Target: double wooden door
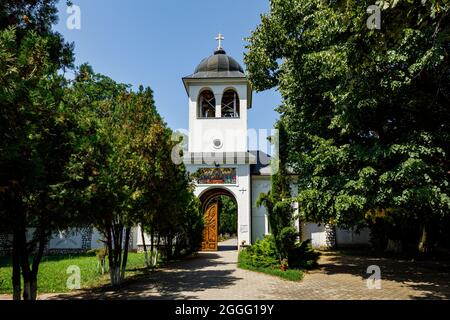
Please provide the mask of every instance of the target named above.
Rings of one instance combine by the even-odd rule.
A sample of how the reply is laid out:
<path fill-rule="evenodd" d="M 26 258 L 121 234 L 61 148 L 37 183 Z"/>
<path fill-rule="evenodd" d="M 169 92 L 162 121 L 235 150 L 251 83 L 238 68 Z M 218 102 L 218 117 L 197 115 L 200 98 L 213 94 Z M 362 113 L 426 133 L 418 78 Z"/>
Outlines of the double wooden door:
<path fill-rule="evenodd" d="M 202 251 L 217 251 L 218 247 L 218 201 L 211 201 L 211 202 L 207 204 L 204 214 L 204 225 L 202 245 Z"/>

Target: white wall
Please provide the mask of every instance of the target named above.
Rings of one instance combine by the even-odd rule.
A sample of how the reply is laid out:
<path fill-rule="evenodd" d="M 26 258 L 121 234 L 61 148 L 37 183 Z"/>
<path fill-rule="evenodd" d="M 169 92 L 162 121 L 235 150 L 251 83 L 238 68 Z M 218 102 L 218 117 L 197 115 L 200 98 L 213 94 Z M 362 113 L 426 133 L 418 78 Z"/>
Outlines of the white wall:
<path fill-rule="evenodd" d="M 106 245 L 104 243 L 99 240 L 103 240 L 103 237 L 97 229 L 94 229 L 92 234 L 91 243 L 91 248 L 93 249 L 102 248 Z"/>
<path fill-rule="evenodd" d="M 66 230 L 68 231 L 63 231 L 55 233 L 54 233 L 52 238 L 49 243 L 49 249 L 81 249 L 82 247 L 82 236 L 81 232 L 72 231 L 70 230 Z"/>
<path fill-rule="evenodd" d="M 74 230 L 70 230 L 54 233 L 49 243 L 49 249 L 82 249 L 82 233 L 73 229 Z M 104 239 L 97 229 L 93 229 L 92 233 L 91 242 L 91 248 L 93 249 L 100 248 L 104 247 L 104 243 L 98 240 Z M 132 233 L 130 239 L 130 243 L 129 250 L 137 249 L 138 231 L 139 231 L 137 227 L 134 228 L 132 228 Z"/>
<path fill-rule="evenodd" d="M 251 199 L 252 206 L 252 241 L 254 242 L 259 239 L 262 239 L 265 235 L 269 234 L 269 226 L 266 208 L 264 206 L 258 207 L 256 206 L 256 202 L 258 198 L 261 193 L 266 193 L 270 190 L 271 184 L 271 180 L 270 176 L 252 176 L 252 201 Z"/>
<path fill-rule="evenodd" d="M 141 232 L 141 229 L 140 224 L 137 228 L 136 226 L 136 236 L 137 234 L 136 242 L 137 246 L 142 246 L 143 244 Z M 144 233 L 145 242 L 146 246 L 150 245 L 150 236 L 148 234 Z"/>
<path fill-rule="evenodd" d="M 325 247 L 327 246 L 326 239 L 325 224 L 307 223 L 302 223 L 302 240 L 304 240 L 311 239 L 311 243 L 314 249 L 315 248 Z"/>
<path fill-rule="evenodd" d="M 262 192 L 267 193 L 271 187 L 271 176 L 253 176 L 252 179 L 252 239 L 255 241 L 262 238 L 269 233 L 269 225 L 267 217 L 267 212 L 265 207 L 256 207 L 256 201 Z M 344 246 L 368 244 L 370 237 L 370 231 L 366 228 L 357 233 L 355 231 L 338 228 L 336 230 L 336 241 L 338 246 Z M 325 227 L 325 224 L 309 223 L 302 223 L 301 227 L 303 240 L 310 239 L 312 240 L 312 246 L 315 248 L 322 248 L 327 246 Z M 298 195 L 298 187 L 296 183 L 296 178 L 292 177 L 292 181 L 290 186 L 292 198 Z M 294 214 L 298 214 L 298 203 L 293 203 Z M 299 229 L 300 225 L 297 219 L 294 225 Z"/>
<path fill-rule="evenodd" d="M 370 238 L 370 230 L 367 228 L 361 229 L 359 233 L 353 230 L 348 230 L 341 228 L 336 228 L 336 243 L 338 248 L 342 246 L 363 245 L 369 244 Z M 311 239 L 312 246 L 315 248 L 322 248 L 327 247 L 325 227 L 325 224 L 307 223 L 302 223 L 302 236 L 303 240 Z"/>
<path fill-rule="evenodd" d="M 258 208 L 256 205 L 256 201 L 261 193 L 267 193 L 271 188 L 271 176 L 265 175 L 256 175 L 252 177 L 252 224 L 253 228 L 252 233 L 252 238 L 253 242 L 264 237 L 264 235 L 268 235 L 270 233 L 268 217 L 266 208 L 262 206 Z M 292 176 L 292 181 L 290 184 L 291 197 L 295 197 L 298 193 L 296 182 L 296 178 Z M 298 203 L 293 203 L 294 215 L 298 214 Z M 295 226 L 298 230 L 299 226 L 298 221 L 295 221 Z"/>
<path fill-rule="evenodd" d="M 337 228 L 336 233 L 336 240 L 338 247 L 341 245 L 345 246 L 349 245 L 353 245 L 368 244 L 370 241 L 370 231 L 367 227 L 363 229 L 358 233 L 352 230 L 347 230 L 339 228 Z"/>

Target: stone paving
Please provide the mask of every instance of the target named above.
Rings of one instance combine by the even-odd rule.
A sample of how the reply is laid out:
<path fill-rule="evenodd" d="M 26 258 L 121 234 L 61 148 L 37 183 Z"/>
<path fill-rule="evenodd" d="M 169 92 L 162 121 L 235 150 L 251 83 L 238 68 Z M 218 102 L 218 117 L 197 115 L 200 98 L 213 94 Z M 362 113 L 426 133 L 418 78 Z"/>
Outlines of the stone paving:
<path fill-rule="evenodd" d="M 448 265 L 426 262 L 415 262 L 381 258 L 374 258 L 355 255 L 345 255 L 334 252 L 323 252 L 320 261 L 320 268 L 307 273 L 301 282 L 293 282 L 263 274 L 236 268 L 237 254 L 232 242 L 223 243 L 219 252 L 201 252 L 196 256 L 180 262 L 174 263 L 160 271 L 133 280 L 118 292 L 96 290 L 67 295 L 41 295 L 39 299 L 212 299 L 217 300 L 240 299 L 289 299 L 325 300 L 334 299 L 342 300 L 355 299 L 450 299 L 450 271 Z M 368 265 L 378 265 L 381 269 L 381 289 L 368 289 L 366 283 L 369 276 L 366 272 Z"/>

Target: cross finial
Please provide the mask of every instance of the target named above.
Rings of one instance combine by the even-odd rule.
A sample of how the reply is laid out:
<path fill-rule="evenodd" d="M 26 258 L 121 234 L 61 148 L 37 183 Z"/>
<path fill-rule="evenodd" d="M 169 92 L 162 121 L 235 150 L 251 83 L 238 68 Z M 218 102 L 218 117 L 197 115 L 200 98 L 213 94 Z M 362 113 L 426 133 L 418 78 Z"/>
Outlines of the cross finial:
<path fill-rule="evenodd" d="M 216 38 L 215 38 L 218 42 L 218 50 L 222 49 L 222 42 L 224 39 L 223 35 L 220 32 Z"/>

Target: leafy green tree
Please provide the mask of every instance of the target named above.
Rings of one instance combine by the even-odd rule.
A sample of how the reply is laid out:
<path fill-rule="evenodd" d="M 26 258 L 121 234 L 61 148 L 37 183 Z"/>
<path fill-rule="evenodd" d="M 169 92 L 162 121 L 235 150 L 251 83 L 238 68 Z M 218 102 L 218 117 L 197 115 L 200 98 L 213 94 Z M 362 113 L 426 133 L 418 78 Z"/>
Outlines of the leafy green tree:
<path fill-rule="evenodd" d="M 280 122 L 286 129 L 286 136 L 281 142 L 289 150 L 287 162 L 299 176 L 299 196 L 300 212 L 303 219 L 352 227 L 365 225 L 374 220 L 391 221 L 390 225 L 399 226 L 401 222 L 422 227 L 421 249 L 429 247 L 429 236 L 439 230 L 435 227 L 450 213 L 450 203 L 448 177 L 449 167 L 449 115 L 450 79 L 449 66 L 450 30 L 448 2 L 439 0 L 378 2 L 381 8 L 381 30 L 369 29 L 367 25 L 369 1 L 272 0 L 270 13 L 262 16 L 260 24 L 251 35 L 245 59 L 253 86 L 259 91 L 277 87 L 282 94 L 283 104 L 277 109 L 281 114 Z"/>
<path fill-rule="evenodd" d="M 72 156 L 68 172 L 72 180 L 67 186 L 67 190 L 80 204 L 80 209 L 88 213 L 88 221 L 102 233 L 108 246 L 111 283 L 116 287 L 124 279 L 131 228 L 137 224 L 149 201 L 153 199 L 152 194 L 155 190 L 151 188 L 157 173 L 154 160 L 148 152 L 156 142 L 153 137 L 162 126 L 162 121 L 156 111 L 151 90 L 140 88 L 138 92 L 134 92 L 126 85 L 117 83 L 105 76 L 94 73 L 90 65 L 82 65 L 73 84 L 66 92 L 66 100 L 76 115 L 80 133 L 77 137 L 77 149 Z"/>
<path fill-rule="evenodd" d="M 278 171 L 271 176 L 271 190 L 266 193 L 261 193 L 256 201 L 256 205 L 266 207 L 269 225 L 275 243 L 276 251 L 280 260 L 288 258 L 288 252 L 285 248 L 289 247 L 291 242 L 291 232 L 294 228 L 294 220 L 291 196 L 290 182 L 287 171 L 288 150 L 285 144 L 280 143 L 278 150 L 277 158 L 274 157 L 271 161 L 277 161 Z M 283 123 L 279 121 L 276 125 L 280 142 L 285 141 L 287 133 Z M 298 234 L 294 237 L 297 238 Z M 294 245 L 295 241 L 291 244 Z"/>
<path fill-rule="evenodd" d="M 198 247 L 201 241 L 201 235 L 203 227 L 203 218 L 199 210 L 199 204 L 193 193 L 194 188 L 192 180 L 188 174 L 184 165 L 172 162 L 172 150 L 176 145 L 176 141 L 171 140 L 172 133 L 167 130 L 167 137 L 160 143 L 161 152 L 159 156 L 160 160 L 160 169 L 163 174 L 161 182 L 157 189 L 160 199 L 155 209 L 157 209 L 153 224 L 148 226 L 153 229 L 153 234 L 158 238 L 158 246 L 163 244 L 163 253 L 166 259 L 170 259 L 175 255 L 179 255 L 184 247 L 188 253 L 194 247 Z M 192 224 L 188 227 L 185 223 L 190 220 Z M 192 235 L 188 234 L 192 231 Z M 199 238 L 199 242 L 195 243 Z"/>
<path fill-rule="evenodd" d="M 66 81 L 56 73 L 62 68 L 71 66 L 73 58 L 71 45 L 65 43 L 61 36 L 51 30 L 51 26 L 57 19 L 55 1 L 2 1 L 0 5 L 0 212 L 4 231 L 13 235 L 12 247 L 14 300 L 19 300 L 21 295 L 21 273 L 23 280 L 23 299 L 36 299 L 38 270 L 44 249 L 52 232 L 71 223 L 73 217 L 63 210 L 66 206 L 64 195 L 58 193 L 58 187 L 64 180 L 64 168 L 71 152 L 70 133 L 74 127 L 72 116 L 62 103 L 63 89 Z"/>
<path fill-rule="evenodd" d="M 160 251 L 166 259 L 170 259 L 174 256 L 180 256 L 197 250 L 201 241 L 203 226 L 203 218 L 199 209 L 200 205 L 193 192 L 194 188 L 191 177 L 187 173 L 185 166 L 172 159 L 174 152 L 181 151 L 178 147 L 182 138 L 185 143 L 186 135 L 178 132 L 174 133 L 165 127 L 160 132 L 160 138 L 156 139 L 153 158 L 157 160 L 154 172 L 159 172 L 158 178 L 152 182 L 153 197 L 146 209 L 146 213 L 140 223 L 142 228 L 150 237 L 150 250 L 152 263 L 146 263 L 153 267 Z M 144 233 L 141 234 L 144 244 L 144 251 L 147 252 Z"/>
<path fill-rule="evenodd" d="M 221 196 L 220 198 L 219 211 L 218 216 L 219 214 L 219 233 L 224 234 L 226 233 L 230 235 L 233 235 L 237 234 L 237 206 L 234 200 L 227 196 Z"/>
<path fill-rule="evenodd" d="M 156 111 L 152 90 L 141 88 L 136 92 L 132 91 L 129 86 L 117 83 L 105 76 L 94 73 L 90 65 L 82 65 L 72 86 L 66 90 L 66 100 L 76 116 L 79 132 L 76 138 L 77 149 L 72 156 L 68 171 L 70 182 L 66 186 L 68 191 L 79 205 L 80 210 L 87 213 L 86 222 L 90 223 L 102 233 L 108 247 L 110 276 L 112 285 L 117 286 L 124 280 L 131 228 L 139 224 L 151 235 L 151 255 L 154 250 L 153 239 L 157 238 L 156 248 L 159 248 L 161 239 L 164 254 L 170 259 L 175 251 L 192 247 L 191 232 L 198 235 L 198 209 L 193 203 L 194 196 L 191 182 L 184 166 L 176 164 L 171 160 L 172 149 L 176 144 L 171 138 L 172 134 Z M 150 263 L 146 254 L 146 264 L 154 264 L 154 258 Z"/>

